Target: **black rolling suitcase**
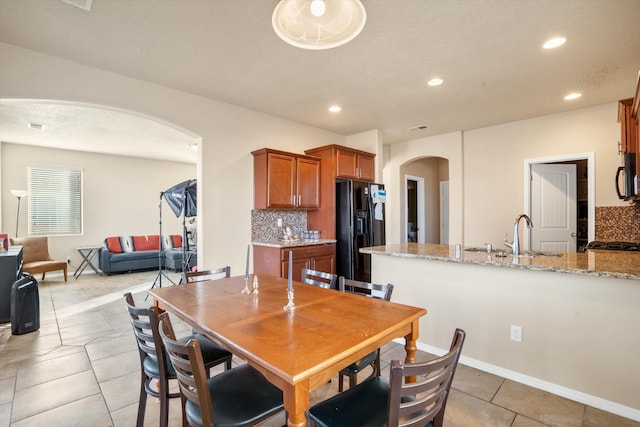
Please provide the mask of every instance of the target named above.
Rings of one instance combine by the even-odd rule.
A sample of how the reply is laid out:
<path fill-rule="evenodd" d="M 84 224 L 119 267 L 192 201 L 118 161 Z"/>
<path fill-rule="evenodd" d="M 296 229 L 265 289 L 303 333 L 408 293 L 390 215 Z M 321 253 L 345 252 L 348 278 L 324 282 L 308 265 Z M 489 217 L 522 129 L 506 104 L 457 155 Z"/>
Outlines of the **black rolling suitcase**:
<path fill-rule="evenodd" d="M 17 335 L 35 331 L 39 329 L 40 325 L 39 294 L 37 280 L 30 275 L 24 273 L 20 279 L 13 283 L 11 290 L 11 329 L 13 335 Z"/>

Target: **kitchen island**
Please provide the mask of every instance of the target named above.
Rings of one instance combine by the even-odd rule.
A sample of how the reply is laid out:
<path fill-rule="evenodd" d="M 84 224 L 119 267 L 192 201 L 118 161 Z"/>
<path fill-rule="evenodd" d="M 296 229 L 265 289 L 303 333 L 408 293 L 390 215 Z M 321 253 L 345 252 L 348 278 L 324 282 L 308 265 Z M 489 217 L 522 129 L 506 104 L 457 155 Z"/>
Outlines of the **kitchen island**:
<path fill-rule="evenodd" d="M 465 329 L 468 335 L 461 359 L 462 363 L 636 420 L 640 420 L 640 268 L 640 253 L 589 250 L 585 254 L 563 253 L 558 257 L 543 256 L 519 257 L 515 263 L 511 255 L 500 259 L 495 253 L 462 251 L 457 254 L 454 246 L 410 243 L 360 249 L 372 255 L 372 282 L 394 284 L 393 301 L 427 308 L 429 315 L 422 319 L 419 348 L 438 354 L 449 348 L 451 332 L 457 327 Z M 512 325 L 522 327 L 522 343 L 510 339 Z"/>

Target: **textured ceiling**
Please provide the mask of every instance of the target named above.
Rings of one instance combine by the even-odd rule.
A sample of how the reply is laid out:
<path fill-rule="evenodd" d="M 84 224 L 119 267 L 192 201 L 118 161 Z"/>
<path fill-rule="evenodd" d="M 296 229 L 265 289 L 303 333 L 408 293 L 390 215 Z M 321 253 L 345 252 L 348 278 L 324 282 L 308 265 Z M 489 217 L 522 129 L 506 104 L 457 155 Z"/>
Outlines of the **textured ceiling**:
<path fill-rule="evenodd" d="M 93 0 L 90 13 L 58 0 L 0 0 L 0 41 L 277 116 L 347 135 L 379 128 L 385 144 L 459 130 L 466 130 L 607 103 L 633 95 L 640 65 L 640 38 L 637 31 L 640 14 L 639 0 L 362 0 L 367 12 L 367 24 L 360 35 L 343 47 L 313 52 L 292 47 L 279 39 L 271 29 L 271 15 L 277 0 Z M 18 121 L 15 103 L 0 100 L 0 139 L 7 141 L 4 131 L 5 116 Z M 557 50 L 545 51 L 540 45 L 550 37 L 561 35 L 569 41 Z M 571 91 L 583 92 L 583 97 L 570 103 L 562 98 Z M 428 87 L 425 82 L 435 76 L 445 79 L 440 87 Z M 341 114 L 329 114 L 327 107 L 335 102 L 343 107 Z M 116 151 L 117 141 L 95 143 Z M 79 110 L 72 110 L 70 115 L 61 111 L 72 106 L 60 105 L 60 116 L 72 117 Z M 406 128 L 425 124 L 430 129 L 410 132 Z M 104 114 L 118 114 L 90 109 L 104 119 Z M 170 127 L 151 125 L 174 132 Z M 163 138 L 151 128 L 150 134 Z M 20 138 L 16 130 L 11 138 Z"/>

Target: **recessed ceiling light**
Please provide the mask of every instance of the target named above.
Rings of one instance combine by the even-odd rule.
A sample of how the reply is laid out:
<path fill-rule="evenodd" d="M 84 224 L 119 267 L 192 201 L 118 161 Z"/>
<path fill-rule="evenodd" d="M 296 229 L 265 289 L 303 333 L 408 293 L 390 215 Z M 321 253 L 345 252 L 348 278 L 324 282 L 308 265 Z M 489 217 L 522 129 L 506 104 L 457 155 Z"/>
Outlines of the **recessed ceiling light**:
<path fill-rule="evenodd" d="M 31 122 L 30 123 L 29 121 L 28 126 L 31 129 L 38 130 L 42 130 L 44 129 L 44 125 L 42 124 Z"/>
<path fill-rule="evenodd" d="M 328 110 L 333 113 L 337 113 L 341 111 L 341 107 L 337 105 L 332 105 L 334 106 L 330 106 Z"/>
<path fill-rule="evenodd" d="M 579 98 L 583 95 L 580 93 L 575 92 L 569 94 L 564 97 L 565 100 L 574 100 Z"/>
<path fill-rule="evenodd" d="M 430 80 L 426 83 L 430 86 L 437 86 L 442 84 L 443 82 L 443 80 L 439 78 L 434 78 Z"/>
<path fill-rule="evenodd" d="M 557 37 L 549 40 L 542 45 L 546 49 L 552 49 L 558 47 L 562 45 L 566 42 L 566 38 L 562 37 Z"/>

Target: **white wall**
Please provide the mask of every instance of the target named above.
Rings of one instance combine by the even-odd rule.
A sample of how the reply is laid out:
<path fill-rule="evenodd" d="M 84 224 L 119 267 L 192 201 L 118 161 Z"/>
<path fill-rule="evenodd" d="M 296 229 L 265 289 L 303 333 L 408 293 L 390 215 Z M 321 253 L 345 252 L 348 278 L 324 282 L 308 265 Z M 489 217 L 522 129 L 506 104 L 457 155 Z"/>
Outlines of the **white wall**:
<path fill-rule="evenodd" d="M 199 153 L 200 161 L 197 170 L 199 201 L 198 212 L 199 264 L 204 268 L 225 264 L 231 265 L 232 272 L 244 271 L 246 246 L 250 240 L 250 212 L 253 205 L 253 166 L 251 151 L 265 147 L 301 152 L 305 149 L 328 144 L 345 144 L 345 138 L 336 134 L 157 85 L 45 55 L 0 42 L 0 97 L 7 98 L 47 99 L 98 104 L 130 111 L 149 116 L 187 130 L 202 138 Z"/>
<path fill-rule="evenodd" d="M 404 175 L 400 172 L 403 165 L 425 157 L 440 157 L 448 160 L 449 168 L 450 197 L 449 241 L 453 243 L 462 243 L 464 234 L 463 225 L 463 151 L 462 136 L 459 132 L 427 138 L 423 138 L 389 145 L 389 158 L 383 169 L 383 176 L 387 191 L 387 203 L 385 211 L 387 216 L 387 243 L 400 243 L 405 231 L 404 222 Z"/>
<path fill-rule="evenodd" d="M 617 199 L 613 183 L 615 172 L 620 163 L 617 143 L 620 137 L 620 128 L 617 122 L 617 103 L 613 103 L 595 107 L 577 110 L 562 114 L 547 116 L 465 132 L 464 138 L 465 176 L 465 243 L 474 246 L 490 241 L 500 245 L 506 232 L 512 238 L 514 221 L 517 215 L 524 212 L 524 160 L 590 152 L 595 153 L 595 184 L 596 206 L 615 206 L 625 204 Z"/>
<path fill-rule="evenodd" d="M 403 189 L 400 167 L 404 164 L 420 158 L 435 156 L 448 159 L 450 170 L 450 242 L 480 247 L 485 241 L 501 247 L 506 232 L 512 238 L 514 221 L 517 215 L 524 212 L 524 163 L 526 159 L 535 159 L 574 154 L 595 153 L 595 184 L 596 206 L 615 206 L 626 204 L 617 199 L 613 185 L 615 172 L 620 163 L 617 146 L 620 130 L 617 120 L 617 103 L 605 105 L 463 132 L 420 139 L 390 145 L 390 159 L 383 171 L 390 199 L 386 209 L 388 218 L 387 243 L 400 243 L 404 213 L 403 199 L 394 197 L 394 193 Z"/>
<path fill-rule="evenodd" d="M 2 231 L 14 237 L 17 201 L 10 193 L 10 189 L 27 189 L 27 167 L 32 166 L 79 169 L 84 171 L 83 214 L 84 234 L 80 236 L 54 236 L 49 238 L 50 253 L 54 259 L 65 260 L 67 256 L 72 256 L 72 267 L 77 267 L 82 260 L 73 247 L 101 244 L 107 236 L 159 234 L 159 214 L 160 192 L 180 182 L 195 177 L 196 167 L 192 164 L 158 161 L 138 158 L 53 149 L 7 143 L 1 143 L 1 170 L 2 219 Z M 182 219 L 177 217 L 163 200 L 162 212 L 163 234 L 182 234 Z M 28 197 L 21 202 L 19 233 L 22 238 L 28 234 L 27 209 Z"/>

